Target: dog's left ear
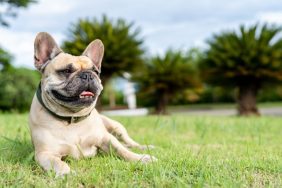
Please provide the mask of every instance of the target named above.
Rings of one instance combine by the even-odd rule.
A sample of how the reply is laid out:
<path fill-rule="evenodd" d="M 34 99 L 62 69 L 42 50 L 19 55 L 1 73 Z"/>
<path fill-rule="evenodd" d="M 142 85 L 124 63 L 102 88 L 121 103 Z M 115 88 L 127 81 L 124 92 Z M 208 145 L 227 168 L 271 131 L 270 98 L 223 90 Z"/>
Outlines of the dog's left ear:
<path fill-rule="evenodd" d="M 41 32 L 37 34 L 34 44 L 34 64 L 36 68 L 40 71 L 42 71 L 46 65 L 46 64 L 48 61 L 48 60 L 52 59 L 62 51 L 58 46 L 52 36 L 45 32 Z"/>
<path fill-rule="evenodd" d="M 101 70 L 101 63 L 103 58 L 104 52 L 104 46 L 101 40 L 97 39 L 93 41 L 87 46 L 87 47 L 83 53 L 83 55 L 84 55 L 90 58 L 96 67 L 100 70 Z"/>

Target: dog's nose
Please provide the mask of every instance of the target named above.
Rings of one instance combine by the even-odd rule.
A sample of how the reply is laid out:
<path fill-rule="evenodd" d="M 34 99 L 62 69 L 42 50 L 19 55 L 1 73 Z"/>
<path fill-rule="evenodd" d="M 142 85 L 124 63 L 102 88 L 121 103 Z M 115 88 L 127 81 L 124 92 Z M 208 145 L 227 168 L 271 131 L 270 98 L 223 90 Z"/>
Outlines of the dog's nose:
<path fill-rule="evenodd" d="M 90 72 L 82 72 L 80 75 L 80 77 L 81 79 L 89 81 L 94 79 L 94 75 Z"/>

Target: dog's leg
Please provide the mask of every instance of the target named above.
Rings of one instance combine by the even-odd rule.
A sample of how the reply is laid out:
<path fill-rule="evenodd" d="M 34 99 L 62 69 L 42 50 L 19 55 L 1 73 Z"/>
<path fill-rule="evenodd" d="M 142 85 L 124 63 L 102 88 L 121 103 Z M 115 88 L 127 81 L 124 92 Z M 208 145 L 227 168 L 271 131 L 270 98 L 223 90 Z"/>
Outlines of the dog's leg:
<path fill-rule="evenodd" d="M 63 162 L 60 157 L 54 155 L 48 152 L 35 152 L 35 158 L 38 163 L 43 167 L 43 169 L 47 171 L 52 169 L 56 172 L 56 176 L 60 176 L 62 175 L 69 174 L 70 172 L 70 167 L 66 164 L 68 163 Z"/>
<path fill-rule="evenodd" d="M 147 154 L 138 154 L 130 151 L 118 141 L 116 137 L 109 133 L 107 133 L 107 134 L 103 140 L 103 142 L 101 146 L 100 146 L 102 150 L 108 153 L 109 152 L 111 148 L 115 150 L 119 156 L 123 158 L 128 161 L 139 161 L 143 163 L 146 163 L 158 160 L 154 157 Z"/>
<path fill-rule="evenodd" d="M 143 150 L 146 149 L 151 149 L 155 147 L 152 145 L 141 145 L 132 139 L 128 134 L 126 130 L 123 125 L 118 122 L 111 119 L 105 116 L 101 115 L 100 114 L 101 120 L 102 118 L 103 123 L 108 131 L 110 133 L 116 135 L 119 139 L 125 143 L 126 147 L 131 148 L 138 148 Z"/>

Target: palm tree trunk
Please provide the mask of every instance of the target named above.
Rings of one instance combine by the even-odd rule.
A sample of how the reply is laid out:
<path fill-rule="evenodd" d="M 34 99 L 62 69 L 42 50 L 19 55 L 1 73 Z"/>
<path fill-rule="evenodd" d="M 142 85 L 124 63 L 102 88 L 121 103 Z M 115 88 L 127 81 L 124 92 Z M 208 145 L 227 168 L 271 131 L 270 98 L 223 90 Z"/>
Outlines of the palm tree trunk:
<path fill-rule="evenodd" d="M 254 83 L 250 83 L 252 84 L 244 84 L 239 86 L 238 107 L 238 112 L 240 116 L 259 116 L 260 114 L 257 107 L 256 103 L 256 99 L 259 88 L 258 84 Z"/>
<path fill-rule="evenodd" d="M 159 100 L 158 100 L 156 105 L 155 108 L 155 113 L 161 115 L 167 114 L 166 106 L 167 106 L 169 98 L 169 95 L 164 92 L 159 95 Z"/>

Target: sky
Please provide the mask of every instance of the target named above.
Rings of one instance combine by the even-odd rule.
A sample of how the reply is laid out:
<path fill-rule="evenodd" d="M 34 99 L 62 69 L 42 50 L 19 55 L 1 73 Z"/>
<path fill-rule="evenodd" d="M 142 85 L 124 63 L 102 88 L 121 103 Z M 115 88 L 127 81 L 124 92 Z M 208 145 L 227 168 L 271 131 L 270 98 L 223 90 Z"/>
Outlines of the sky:
<path fill-rule="evenodd" d="M 68 28 L 80 18 L 101 18 L 103 14 L 114 20 L 121 17 L 129 22 L 134 22 L 133 28 L 141 28 L 140 37 L 144 38 L 144 45 L 149 55 L 163 54 L 168 48 L 183 50 L 187 50 L 192 47 L 206 48 L 206 42 L 212 35 L 223 31 L 236 29 L 240 24 L 251 25 L 257 23 L 272 23 L 282 25 L 282 0 L 238 0 L 234 1 L 220 0 L 199 0 L 195 1 L 187 0 L 134 0 L 49 0 L 38 0 L 38 3 L 30 5 L 27 9 L 22 9 L 17 11 L 18 15 L 16 19 L 9 19 L 11 26 L 8 28 L 0 27 L 0 46 L 9 52 L 14 56 L 13 64 L 17 66 L 23 66 L 33 68 L 33 45 L 34 39 L 37 33 L 43 31 L 49 32 L 55 39 L 59 45 L 67 38 Z"/>

